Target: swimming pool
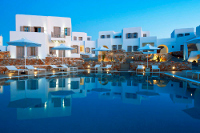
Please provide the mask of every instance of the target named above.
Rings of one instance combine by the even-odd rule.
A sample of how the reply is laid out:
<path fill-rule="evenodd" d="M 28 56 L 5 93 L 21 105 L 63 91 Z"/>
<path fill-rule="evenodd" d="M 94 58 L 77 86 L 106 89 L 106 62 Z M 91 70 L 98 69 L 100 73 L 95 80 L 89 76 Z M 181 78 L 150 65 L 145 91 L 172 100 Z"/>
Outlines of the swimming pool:
<path fill-rule="evenodd" d="M 162 75 L 136 75 L 132 73 L 96 74 L 92 73 L 80 73 L 76 75 L 72 74 L 68 75 L 50 75 L 46 77 L 35 77 L 11 79 L 5 81 L 1 83 L 0 94 L 0 132 L 68 132 L 72 133 L 107 132 L 191 132 L 200 132 L 200 91 L 199 87 L 188 82 L 184 82 L 179 80 Z"/>

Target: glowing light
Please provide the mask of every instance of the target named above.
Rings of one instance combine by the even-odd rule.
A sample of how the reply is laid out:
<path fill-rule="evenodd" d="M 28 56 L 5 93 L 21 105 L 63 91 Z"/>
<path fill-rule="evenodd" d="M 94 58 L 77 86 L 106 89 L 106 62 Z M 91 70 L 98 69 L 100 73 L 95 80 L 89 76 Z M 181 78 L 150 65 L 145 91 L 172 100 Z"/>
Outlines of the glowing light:
<path fill-rule="evenodd" d="M 38 69 L 36 67 L 33 69 Z"/>
<path fill-rule="evenodd" d="M 192 92 L 191 95 L 192 97 Z"/>
<path fill-rule="evenodd" d="M 107 71 L 107 73 L 108 73 L 108 72 Z"/>
<path fill-rule="evenodd" d="M 145 66 L 143 66 L 143 69 L 145 69 Z"/>
<path fill-rule="evenodd" d="M 45 109 L 47 106 L 47 102 L 45 102 L 44 107 Z"/>
<path fill-rule="evenodd" d="M 174 78 L 174 75 L 173 76 Z"/>
<path fill-rule="evenodd" d="M 172 69 L 175 69 L 175 66 L 173 66 Z"/>
<path fill-rule="evenodd" d="M 133 60 L 133 57 L 132 58 Z"/>
<path fill-rule="evenodd" d="M 88 65 L 88 68 L 90 68 L 90 65 Z"/>

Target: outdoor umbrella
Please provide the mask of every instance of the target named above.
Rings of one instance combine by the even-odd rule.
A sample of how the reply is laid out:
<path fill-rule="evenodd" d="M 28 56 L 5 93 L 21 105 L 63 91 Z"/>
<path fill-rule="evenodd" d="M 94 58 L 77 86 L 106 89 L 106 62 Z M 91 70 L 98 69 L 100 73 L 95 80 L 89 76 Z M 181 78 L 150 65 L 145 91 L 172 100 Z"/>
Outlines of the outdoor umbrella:
<path fill-rule="evenodd" d="M 94 51 L 109 51 L 111 50 L 104 47 L 99 47 L 94 49 L 92 50 Z M 102 56 L 101 54 L 101 58 L 102 60 Z M 101 64 L 102 66 L 102 61 Z"/>
<path fill-rule="evenodd" d="M 24 47 L 24 51 L 25 61 L 25 69 L 26 67 L 26 55 L 25 57 L 26 53 L 25 55 L 26 47 L 41 47 L 41 44 L 28 40 L 24 38 L 21 38 L 23 39 L 8 42 L 6 43 L 9 45 L 17 46 Z"/>
<path fill-rule="evenodd" d="M 56 46 L 50 49 L 55 50 L 64 50 L 62 51 L 69 50 L 73 50 L 74 48 L 67 46 L 63 45 L 65 44 L 60 44 L 60 46 Z M 62 65 L 63 63 L 63 51 L 62 53 Z"/>
<path fill-rule="evenodd" d="M 147 45 L 138 49 L 139 50 L 147 50 L 148 51 L 148 55 L 149 55 L 149 51 L 152 50 L 159 50 L 161 48 L 154 47 L 149 44 L 147 44 Z M 147 59 L 147 69 L 148 67 L 148 57 Z"/>

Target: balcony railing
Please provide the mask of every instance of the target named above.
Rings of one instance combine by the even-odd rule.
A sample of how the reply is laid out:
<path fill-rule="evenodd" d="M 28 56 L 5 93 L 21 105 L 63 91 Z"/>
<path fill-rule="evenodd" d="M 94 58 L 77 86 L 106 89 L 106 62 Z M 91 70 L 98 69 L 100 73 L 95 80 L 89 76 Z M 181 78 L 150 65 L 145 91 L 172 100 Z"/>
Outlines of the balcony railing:
<path fill-rule="evenodd" d="M 56 38 L 65 38 L 64 32 L 59 33 L 61 34 L 56 34 L 53 32 L 51 32 L 51 37 Z"/>

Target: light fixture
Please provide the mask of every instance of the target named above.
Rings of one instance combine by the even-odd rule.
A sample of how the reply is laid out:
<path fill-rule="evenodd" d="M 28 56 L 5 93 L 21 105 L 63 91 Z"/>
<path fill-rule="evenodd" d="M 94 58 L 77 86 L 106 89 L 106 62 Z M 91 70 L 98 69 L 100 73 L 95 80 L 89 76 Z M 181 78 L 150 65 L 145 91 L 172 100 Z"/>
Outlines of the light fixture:
<path fill-rule="evenodd" d="M 173 66 L 172 69 L 175 69 L 175 66 Z"/>
<path fill-rule="evenodd" d="M 90 65 L 88 65 L 88 68 L 90 68 Z"/>
<path fill-rule="evenodd" d="M 191 95 L 192 97 L 192 92 Z"/>

